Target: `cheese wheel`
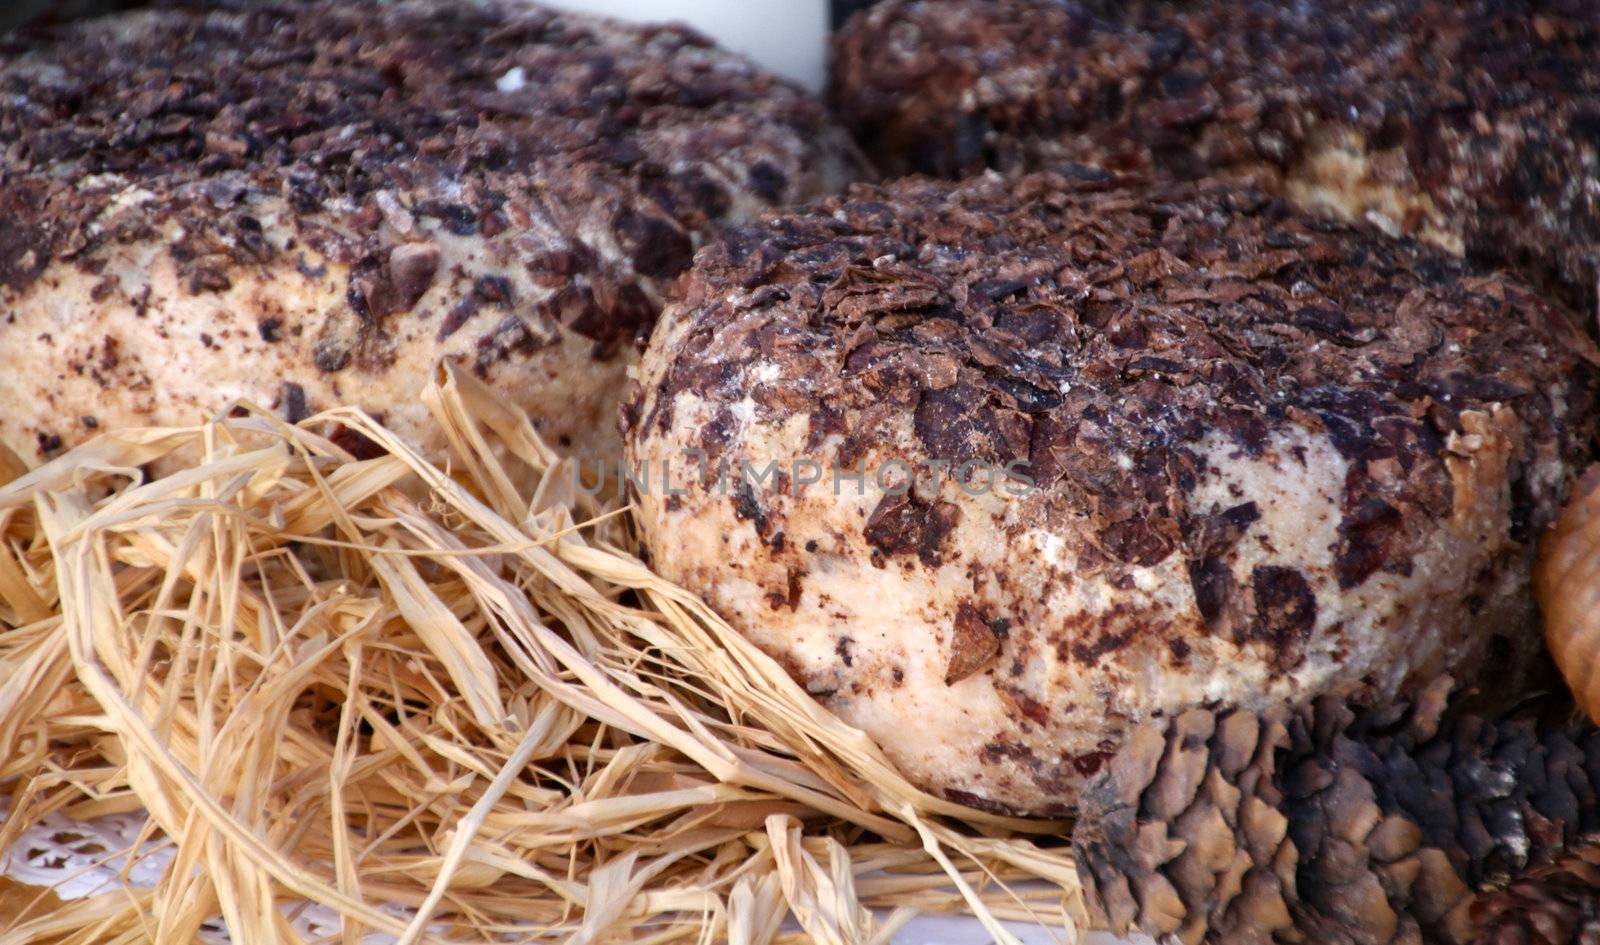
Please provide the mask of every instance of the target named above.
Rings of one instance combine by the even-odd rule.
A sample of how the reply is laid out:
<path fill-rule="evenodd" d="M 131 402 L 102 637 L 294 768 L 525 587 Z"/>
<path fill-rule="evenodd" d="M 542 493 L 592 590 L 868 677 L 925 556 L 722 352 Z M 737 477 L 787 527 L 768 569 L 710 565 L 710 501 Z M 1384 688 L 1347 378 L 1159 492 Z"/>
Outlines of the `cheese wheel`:
<path fill-rule="evenodd" d="M 242 397 L 295 421 L 330 405 L 359 404 L 423 448 L 435 449 L 419 393 L 439 357 L 457 358 L 525 410 L 556 447 L 614 461 L 620 449 L 614 412 L 626 373 L 658 312 L 664 285 L 686 268 L 698 244 L 724 224 L 838 188 L 858 170 L 854 149 L 811 97 L 683 27 L 633 26 L 521 4 L 250 3 L 219 9 L 163 9 L 0 36 L 0 396 L 0 441 L 36 463 L 108 426 L 195 423 Z"/>
<path fill-rule="evenodd" d="M 1061 813 L 1134 725 L 1201 706 L 1264 707 L 1326 694 L 1380 702 L 1450 672 L 1467 678 L 1491 664 L 1501 685 L 1513 679 L 1518 656 L 1540 651 L 1529 578 L 1534 538 L 1555 515 L 1595 428 L 1595 351 L 1572 314 L 1509 276 L 1478 273 L 1443 253 L 1292 212 L 1279 201 L 1229 183 L 1138 185 L 1081 168 L 1077 175 L 986 176 L 955 186 L 917 177 L 730 232 L 703 252 L 655 332 L 624 414 L 632 490 L 654 567 L 694 590 L 841 716 L 867 731 L 917 783 L 966 803 L 1025 813 Z"/>
<path fill-rule="evenodd" d="M 1221 175 L 1243 178 L 1319 212 L 1427 240 L 1451 252 L 1513 269 L 1588 313 L 1595 309 L 1600 237 L 1600 5 L 1580 0 L 1256 0 L 1073 2 L 1069 0 L 888 0 L 855 17 L 836 37 L 830 103 L 885 170 L 957 175 L 991 167 L 1014 172 L 1068 161 L 1181 178 Z"/>

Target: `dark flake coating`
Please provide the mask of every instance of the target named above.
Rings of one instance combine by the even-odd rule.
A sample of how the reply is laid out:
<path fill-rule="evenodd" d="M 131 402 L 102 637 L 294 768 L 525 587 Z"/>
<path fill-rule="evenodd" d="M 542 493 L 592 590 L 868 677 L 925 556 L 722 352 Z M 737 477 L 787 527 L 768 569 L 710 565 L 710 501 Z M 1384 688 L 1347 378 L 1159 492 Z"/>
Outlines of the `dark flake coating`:
<path fill-rule="evenodd" d="M 1594 310 L 1600 243 L 1600 8 L 1587 0 L 1144 0 L 1087 7 L 1058 0 L 890 0 L 860 14 L 837 34 L 829 99 L 885 171 L 956 175 L 991 166 L 1013 171 L 1066 160 L 1189 178 L 1227 172 L 1349 219 L 1371 220 L 1391 232 L 1419 235 L 1460 254 L 1519 271 L 1580 307 Z"/>
<path fill-rule="evenodd" d="M 680 26 L 633 26 L 516 2 L 169 2 L 147 12 L 0 33 L 0 306 L 16 317 L 0 328 L 0 350 L 24 361 L 0 369 L 0 400 L 30 406 L 0 418 L 0 441 L 26 452 L 53 416 L 94 413 L 110 425 L 194 422 L 234 396 L 269 403 L 285 380 L 300 384 L 310 402 L 385 409 L 401 434 L 422 436 L 425 410 L 416 398 L 437 356 L 452 356 L 515 400 L 551 440 L 614 461 L 620 448 L 612 419 L 625 372 L 660 308 L 663 286 L 687 267 L 695 247 L 724 224 L 840 187 L 860 169 L 854 148 L 812 97 Z M 91 373 L 85 345 L 102 333 L 118 337 L 125 357 L 119 370 Z"/>
<path fill-rule="evenodd" d="M 1074 787 L 1132 721 L 1208 703 L 1261 704 L 1322 693 L 1384 698 L 1451 667 L 1471 673 L 1490 646 L 1530 652 L 1529 547 L 1517 522 L 1549 523 L 1595 428 L 1595 350 L 1574 315 L 1508 275 L 1480 273 L 1441 251 L 1300 214 L 1250 187 L 1045 173 L 950 183 L 914 177 L 732 231 L 702 251 L 652 340 L 625 413 L 630 466 L 656 468 L 691 447 L 731 469 L 803 458 L 825 469 L 782 490 L 712 492 L 691 481 L 685 496 L 638 495 L 646 540 L 663 572 L 697 590 L 845 716 L 865 726 L 924 785 L 1017 810 L 1048 811 L 1070 805 Z M 853 636 L 848 666 L 836 657 L 837 636 Z M 1029 749 L 998 755 L 981 747 L 996 742 Z M 776 615 L 767 600 L 799 601 Z"/>

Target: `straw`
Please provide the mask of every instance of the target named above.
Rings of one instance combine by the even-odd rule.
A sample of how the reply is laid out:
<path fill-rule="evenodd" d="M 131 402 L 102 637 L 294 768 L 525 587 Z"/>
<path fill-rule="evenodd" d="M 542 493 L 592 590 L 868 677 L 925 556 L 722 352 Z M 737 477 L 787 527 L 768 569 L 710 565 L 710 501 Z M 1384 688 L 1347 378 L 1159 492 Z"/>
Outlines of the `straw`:
<path fill-rule="evenodd" d="M 1074 941 L 1082 906 L 1062 823 L 1001 818 L 926 794 L 904 780 L 870 740 L 832 715 L 694 595 L 654 574 L 638 557 L 631 511 L 572 489 L 572 467 L 476 378 L 444 365 L 424 397 L 450 454 L 430 460 L 357 409 L 334 409 L 292 427 L 246 404 L 200 426 L 110 432 L 34 470 L 0 455 L 0 787 L 11 799 L 0 851 L 49 813 L 145 812 L 174 855 L 156 887 L 71 901 L 36 895 L 25 915 L 0 918 L 0 943 L 188 943 L 219 915 L 235 942 L 301 944 L 292 915 L 309 901 L 343 915 L 345 945 L 378 931 L 406 943 L 641 941 L 757 945 L 794 939 L 879 945 L 918 912 L 974 913 L 1003 942 L 1002 918 L 1041 922 Z M 381 455 L 358 460 L 333 443 L 338 425 L 371 440 Z M 172 472 L 145 482 L 149 463 Z"/>

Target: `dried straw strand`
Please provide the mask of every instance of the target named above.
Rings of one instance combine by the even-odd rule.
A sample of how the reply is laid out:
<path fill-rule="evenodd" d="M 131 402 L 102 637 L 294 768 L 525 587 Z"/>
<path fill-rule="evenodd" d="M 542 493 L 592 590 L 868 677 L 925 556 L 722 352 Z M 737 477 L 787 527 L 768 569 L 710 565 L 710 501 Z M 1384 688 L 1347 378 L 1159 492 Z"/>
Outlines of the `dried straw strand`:
<path fill-rule="evenodd" d="M 978 813 L 913 788 L 865 736 L 838 720 L 692 594 L 661 579 L 637 558 L 627 509 L 573 488 L 573 467 L 472 376 L 445 365 L 424 397 L 451 452 L 435 464 L 358 410 L 335 409 L 293 427 L 247 405 L 196 427 L 112 431 L 33 471 L 0 454 L 0 787 L 10 794 L 0 853 L 49 812 L 145 811 L 174 854 L 157 887 L 40 904 L 0 929 L 0 944 L 120 942 L 186 945 L 219 914 L 237 941 L 301 945 L 295 903 L 316 902 L 345 917 L 339 940 L 354 945 L 370 930 L 412 943 L 562 940 L 764 944 L 795 939 L 878 945 L 918 912 L 972 912 L 1004 943 L 1003 918 L 1040 921 L 1075 939 L 1082 904 L 1060 824 Z M 338 425 L 367 438 L 381 455 L 357 460 L 327 435 Z M 155 459 L 176 471 L 147 483 L 139 471 Z"/>

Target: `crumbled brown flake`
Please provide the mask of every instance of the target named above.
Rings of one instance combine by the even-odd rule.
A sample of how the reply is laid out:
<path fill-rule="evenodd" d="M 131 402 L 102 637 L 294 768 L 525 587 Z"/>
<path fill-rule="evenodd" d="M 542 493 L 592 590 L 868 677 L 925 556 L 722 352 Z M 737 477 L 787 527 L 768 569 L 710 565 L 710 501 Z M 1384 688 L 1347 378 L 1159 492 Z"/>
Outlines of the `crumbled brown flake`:
<path fill-rule="evenodd" d="M 983 612 L 968 601 L 959 605 L 951 630 L 950 656 L 944 679 L 945 685 L 952 685 L 975 674 L 987 666 L 1000 651 L 1000 639 Z"/>
<path fill-rule="evenodd" d="M 940 500 L 925 502 L 910 494 L 886 494 L 868 518 L 864 534 L 868 543 L 884 555 L 914 555 L 926 566 L 935 567 L 941 563 L 945 538 L 958 522 L 960 511 L 954 504 Z"/>
<path fill-rule="evenodd" d="M 284 382 L 280 389 L 278 409 L 282 411 L 285 420 L 291 424 L 300 422 L 310 416 L 310 412 L 304 388 L 300 384 L 293 382 Z"/>
<path fill-rule="evenodd" d="M 1290 668 L 1304 658 L 1304 643 L 1315 626 L 1317 614 L 1316 598 L 1304 576 L 1299 570 L 1290 567 L 1263 565 L 1255 568 L 1250 576 L 1255 608 L 1254 620 L 1249 629 L 1248 638 L 1266 642 L 1274 655 L 1273 664 L 1280 670 Z"/>
<path fill-rule="evenodd" d="M 0 150 L 7 156 L 0 186 L 0 287 L 21 293 L 56 259 L 90 264 L 99 246 L 170 239 L 168 250 L 189 294 L 226 293 L 242 268 L 270 263 L 283 254 L 308 279 L 324 279 L 330 270 L 301 247 L 350 269 L 345 295 L 360 324 L 316 346 L 321 371 L 382 365 L 381 322 L 410 312 L 428 290 L 443 281 L 451 294 L 437 338 L 448 339 L 474 313 L 456 273 L 440 273 L 440 250 L 427 233 L 508 242 L 538 286 L 593 294 L 562 323 L 595 341 L 595 356 L 607 358 L 634 342 L 657 315 L 657 283 L 687 267 L 695 242 L 724 224 L 737 205 L 727 187 L 774 206 L 813 195 L 826 175 L 848 176 L 856 158 L 818 103 L 798 89 L 716 49 L 697 32 L 674 26 L 633 27 L 523 4 L 308 4 L 272 0 L 255 4 L 173 6 L 113 19 L 36 25 L 0 38 Z M 578 232 L 608 223 L 625 258 L 600 261 Z M 121 188 L 85 185 L 103 176 L 137 184 L 148 197 L 105 218 Z M 281 197 L 294 211 L 268 238 L 256 207 Z M 750 179 L 725 186 L 711 176 L 746 164 Z M 496 81 L 515 70 L 525 78 L 518 90 L 499 90 Z"/>
<path fill-rule="evenodd" d="M 830 470 L 861 470 L 866 490 L 838 480 L 753 496 L 692 490 L 680 503 L 641 502 L 647 538 L 659 549 L 717 543 L 739 556 L 721 563 L 657 561 L 775 654 L 799 654 L 839 697 L 834 707 L 870 732 L 919 783 L 1041 813 L 1073 792 L 1139 720 L 1187 711 L 1199 698 L 1253 704 L 1335 690 L 1382 698 L 1445 664 L 1475 670 L 1493 632 L 1515 633 L 1529 548 L 1504 541 L 1501 495 L 1536 529 L 1549 521 L 1596 428 L 1596 352 L 1569 312 L 1510 276 L 1486 275 L 1441 252 L 1297 213 L 1262 192 L 1227 182 L 1153 183 L 1088 174 L 1043 173 L 951 183 L 917 177 L 868 188 L 733 231 L 702 249 L 641 368 L 627 427 L 635 460 L 699 445 L 712 465 L 804 455 Z M 1007 464 L 1033 487 L 1018 494 L 964 495 L 950 478 L 877 474 L 965 459 Z M 974 722 L 972 731 L 901 739 L 922 704 Z M 809 567 L 801 609 L 784 612 L 786 568 Z M 1472 618 L 1472 592 L 1439 572 L 1478 572 L 1487 617 Z M 889 696 L 889 667 L 901 661 L 907 685 L 933 684 L 913 700 Z M 783 517 L 781 554 L 750 534 L 762 516 Z M 850 662 L 815 647 L 818 632 L 851 633 Z M 875 584 L 893 592 L 831 604 L 825 598 Z M 1392 605 L 1370 603 L 1378 581 L 1400 583 Z M 931 745 L 961 744 L 959 756 L 929 764 Z M 1377 504 L 1397 511 L 1402 528 L 1384 527 Z M 1417 560 L 1432 572 L 1396 581 Z"/>
<path fill-rule="evenodd" d="M 707 248 L 685 284 L 692 324 L 644 423 L 666 424 L 677 391 L 693 391 L 717 412 L 750 395 L 753 364 L 777 369 L 760 388 L 804 393 L 799 401 L 757 397 L 758 421 L 806 412 L 814 445 L 841 435 L 837 464 L 852 469 L 870 457 L 1008 465 L 1051 494 L 1054 513 L 1084 515 L 1100 543 L 1093 556 L 1149 568 L 1181 548 L 1203 618 L 1232 636 L 1259 622 L 1254 604 L 1235 589 L 1228 554 L 1260 513 L 1253 505 L 1191 510 L 1188 497 L 1204 474 L 1197 450 L 1206 437 L 1218 437 L 1246 456 L 1264 458 L 1275 435 L 1322 434 L 1352 464 L 1339 510 L 1338 580 L 1348 588 L 1407 560 L 1426 529 L 1390 523 L 1450 516 L 1451 484 L 1435 414 L 1442 403 L 1455 414 L 1504 402 L 1527 424 L 1530 439 L 1516 465 L 1543 451 L 1576 460 L 1592 417 L 1596 354 L 1570 314 L 1504 276 L 1482 276 L 1441 253 L 1298 215 L 1256 190 L 1218 183 L 1141 186 L 1090 176 L 1040 175 L 957 184 L 911 178 L 732 234 Z M 863 526 L 868 542 L 885 556 L 912 554 L 936 564 L 947 518 L 916 494 L 884 496 Z M 1518 516 L 1546 522 L 1554 496 L 1520 497 Z M 911 455 L 883 448 L 895 429 L 908 429 L 921 447 Z M 721 435 L 702 439 L 713 463 L 732 442 Z M 762 315 L 752 322 L 743 301 L 758 297 Z M 1249 291 L 1211 292 L 1220 280 Z"/>
<path fill-rule="evenodd" d="M 1173 538 L 1156 525 L 1144 518 L 1133 517 L 1110 523 L 1101 533 L 1101 541 L 1114 557 L 1126 562 L 1149 568 L 1159 563 L 1169 555 L 1175 546 Z"/>
<path fill-rule="evenodd" d="M 439 264 L 440 254 L 438 247 L 429 243 L 407 243 L 396 247 L 390 252 L 388 266 L 398 311 L 409 311 L 430 287 Z"/>
<path fill-rule="evenodd" d="M 350 453 L 358 460 L 370 460 L 387 454 L 385 448 L 359 431 L 345 425 L 338 425 L 330 436 L 330 440 L 336 445 Z"/>
<path fill-rule="evenodd" d="M 1222 172 L 1284 190 L 1295 176 L 1310 179 L 1309 159 L 1341 148 L 1369 154 L 1370 187 L 1414 194 L 1433 208 L 1412 207 L 1391 224 L 1412 233 L 1429 226 L 1449 232 L 1470 256 L 1519 270 L 1592 311 L 1600 256 L 1600 67 L 1593 52 L 1600 40 L 1600 8 L 1591 3 L 1532 0 L 1345 0 L 1092 3 L 1046 0 L 889 0 L 859 15 L 835 35 L 830 98 L 836 111 L 886 172 L 920 171 L 954 177 L 993 167 L 1011 171 L 1075 161 L 1108 169 L 1193 178 Z M 1360 343 L 1360 328 L 1329 306 L 1297 311 L 1295 321 L 1336 344 Z M 1248 282 L 1184 286 L 1182 292 L 1248 292 Z"/>
<path fill-rule="evenodd" d="M 525 356 L 539 349 L 555 343 L 558 339 L 548 328 L 535 324 L 531 324 L 520 315 L 512 314 L 505 317 L 489 332 L 479 337 L 476 343 L 477 354 L 474 363 L 474 370 L 481 376 L 486 376 L 490 370 L 498 364 L 515 356 Z"/>

